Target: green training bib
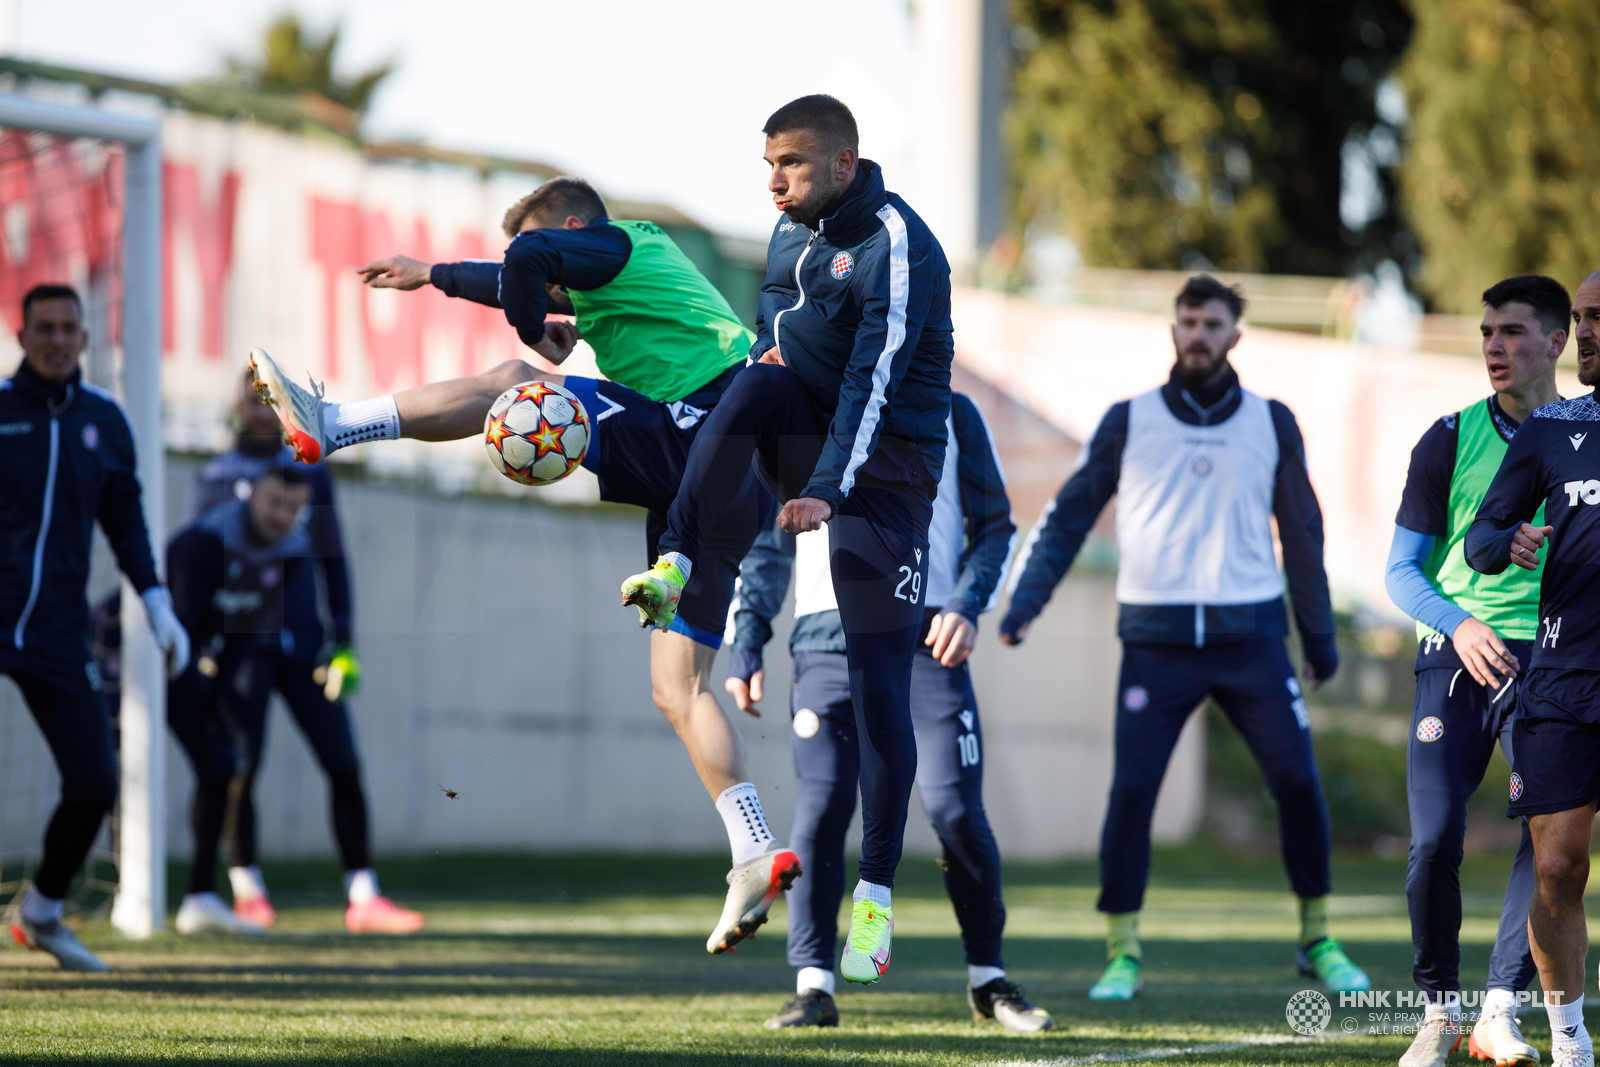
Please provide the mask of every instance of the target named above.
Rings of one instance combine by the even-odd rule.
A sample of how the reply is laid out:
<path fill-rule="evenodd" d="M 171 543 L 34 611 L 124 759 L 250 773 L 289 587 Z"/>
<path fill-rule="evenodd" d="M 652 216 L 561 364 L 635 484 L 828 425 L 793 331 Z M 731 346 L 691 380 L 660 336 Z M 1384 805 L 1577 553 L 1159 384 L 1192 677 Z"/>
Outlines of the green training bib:
<path fill-rule="evenodd" d="M 746 360 L 755 336 L 736 317 L 729 304 L 667 234 L 653 223 L 615 219 L 610 223 L 628 235 L 633 247 L 627 263 L 614 279 L 595 290 L 568 289 L 580 331 L 596 352 L 598 369 L 608 378 L 659 402 L 675 401 L 699 389 L 728 368 Z"/>
<path fill-rule="evenodd" d="M 1456 461 L 1449 492 L 1446 535 L 1438 539 L 1424 566 L 1424 571 L 1441 594 L 1507 639 L 1534 640 L 1537 633 L 1541 574 L 1512 566 L 1497 576 L 1474 571 L 1465 560 L 1463 544 L 1465 536 L 1508 447 L 1495 426 L 1487 399 L 1459 412 Z M 1434 631 L 1419 623 L 1417 629 L 1419 639 L 1431 635 Z M 1541 504 L 1532 524 L 1543 525 L 1544 508 Z"/>

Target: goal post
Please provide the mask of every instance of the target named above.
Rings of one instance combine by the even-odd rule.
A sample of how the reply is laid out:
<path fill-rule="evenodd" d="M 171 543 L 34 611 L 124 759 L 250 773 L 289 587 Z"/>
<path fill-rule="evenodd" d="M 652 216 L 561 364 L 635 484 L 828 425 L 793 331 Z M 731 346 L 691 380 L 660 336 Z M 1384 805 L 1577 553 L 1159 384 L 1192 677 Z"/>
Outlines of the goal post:
<path fill-rule="evenodd" d="M 125 149 L 123 240 L 121 398 L 134 434 L 144 513 L 158 567 L 164 557 L 164 444 L 161 415 L 161 214 L 162 170 L 159 120 L 91 107 L 62 105 L 11 94 L 0 94 L 0 127 L 121 143 Z M 163 657 L 150 630 L 142 602 L 124 578 L 122 604 L 123 647 L 120 715 L 120 789 L 117 842 L 118 885 L 111 917 L 113 925 L 128 937 L 141 938 L 164 928 L 166 904 L 165 777 L 165 674 Z"/>

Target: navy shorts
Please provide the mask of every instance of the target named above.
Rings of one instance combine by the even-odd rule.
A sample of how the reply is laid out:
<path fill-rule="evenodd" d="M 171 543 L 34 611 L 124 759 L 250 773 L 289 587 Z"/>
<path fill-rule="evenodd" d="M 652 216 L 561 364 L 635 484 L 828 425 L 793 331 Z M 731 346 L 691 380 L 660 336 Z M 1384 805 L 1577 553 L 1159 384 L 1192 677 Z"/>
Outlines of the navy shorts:
<path fill-rule="evenodd" d="M 568 375 L 563 385 L 580 399 L 591 418 L 594 437 L 582 463 L 599 478 L 601 499 L 646 508 L 646 564 L 657 559 L 659 538 L 666 530 L 666 515 L 682 481 L 688 452 L 703 422 L 742 365 L 732 367 L 695 392 L 676 402 L 657 402 L 615 382 Z M 721 647 L 740 563 L 761 531 L 775 519 L 777 506 L 752 474 L 741 492 L 740 501 L 708 537 L 678 604 L 677 617 L 670 629 L 714 649 Z"/>
<path fill-rule="evenodd" d="M 1589 806 L 1600 800 L 1600 670 L 1534 667 L 1519 683 L 1517 714 L 1513 722 L 1513 745 L 1516 756 L 1515 770 L 1510 779 L 1508 815 L 1514 817 L 1551 813 Z"/>

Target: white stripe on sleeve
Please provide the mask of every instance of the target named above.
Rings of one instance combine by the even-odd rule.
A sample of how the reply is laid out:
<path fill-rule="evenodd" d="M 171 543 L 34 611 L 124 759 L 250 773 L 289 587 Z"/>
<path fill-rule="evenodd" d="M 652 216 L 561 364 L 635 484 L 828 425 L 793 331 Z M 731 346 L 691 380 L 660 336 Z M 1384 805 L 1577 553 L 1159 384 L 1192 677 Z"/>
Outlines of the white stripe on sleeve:
<path fill-rule="evenodd" d="M 894 357 L 906 338 L 905 321 L 909 290 L 909 263 L 907 230 L 904 221 L 891 204 L 886 204 L 877 214 L 890 236 L 889 269 L 890 289 L 884 348 L 877 361 L 872 376 L 872 390 L 860 422 L 849 459 L 840 481 L 841 496 L 847 496 L 852 489 L 857 471 L 868 458 L 870 445 L 881 416 Z"/>

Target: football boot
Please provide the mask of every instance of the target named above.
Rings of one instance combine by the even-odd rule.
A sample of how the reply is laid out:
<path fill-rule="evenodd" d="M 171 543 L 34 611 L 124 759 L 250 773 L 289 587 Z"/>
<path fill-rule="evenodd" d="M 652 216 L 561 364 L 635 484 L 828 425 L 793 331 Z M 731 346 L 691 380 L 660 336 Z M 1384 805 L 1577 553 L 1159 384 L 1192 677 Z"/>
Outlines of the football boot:
<path fill-rule="evenodd" d="M 103 973 L 111 971 L 109 966 L 83 946 L 73 931 L 57 919 L 44 924 L 31 922 L 19 912 L 13 921 L 11 929 L 14 941 L 31 950 L 45 952 L 55 957 L 64 971 Z"/>
<path fill-rule="evenodd" d="M 780 1011 L 765 1022 L 765 1028 L 771 1030 L 805 1027 L 836 1027 L 839 1023 L 839 1015 L 833 996 L 821 990 L 809 989 L 799 993 L 784 1004 Z"/>
<path fill-rule="evenodd" d="M 1525 1041 L 1512 1008 L 1484 1013 L 1474 1026 L 1469 1037 L 1468 1049 L 1472 1059 L 1491 1060 L 1499 1067 L 1540 1064 L 1540 1055 L 1537 1049 Z"/>
<path fill-rule="evenodd" d="M 663 556 L 649 570 L 626 579 L 621 586 L 623 604 L 637 606 L 642 629 L 653 625 L 664 631 L 669 629 L 676 617 L 677 607 L 687 580 L 676 562 L 669 562 Z"/>
<path fill-rule="evenodd" d="M 1297 967 L 1304 977 L 1320 979 L 1331 993 L 1366 991 L 1370 988 L 1370 981 L 1367 975 L 1348 958 L 1337 941 L 1330 937 L 1324 937 L 1308 946 L 1299 946 L 1297 950 Z"/>
<path fill-rule="evenodd" d="M 849 981 L 862 984 L 874 984 L 886 973 L 890 963 L 893 922 L 892 906 L 864 900 L 853 902 L 849 932 L 841 962 L 840 973 Z"/>
<path fill-rule="evenodd" d="M 324 429 L 324 413 L 329 404 L 322 400 L 323 386 L 307 376 L 313 388 L 309 391 L 288 379 L 263 348 L 253 348 L 250 353 L 250 370 L 255 389 L 262 402 L 273 408 L 283 428 L 285 441 L 293 450 L 295 458 L 303 463 L 314 464 L 333 451 Z"/>
<path fill-rule="evenodd" d="M 1053 1020 L 1047 1011 L 1027 1001 L 1021 987 L 1000 976 L 977 988 L 968 987 L 967 996 L 975 1020 L 996 1019 L 1008 1032 L 1031 1033 L 1049 1030 L 1053 1027 Z"/>
<path fill-rule="evenodd" d="M 789 889 L 795 879 L 802 874 L 797 854 L 774 843 L 765 855 L 735 866 L 726 876 L 728 887 L 725 904 L 717 925 L 706 944 L 707 952 L 715 954 L 731 951 L 741 941 L 754 936 L 757 929 L 767 921 L 768 911 L 779 895 Z"/>

